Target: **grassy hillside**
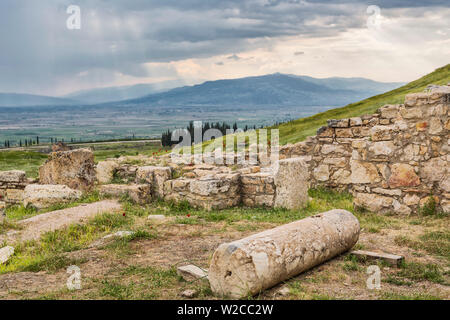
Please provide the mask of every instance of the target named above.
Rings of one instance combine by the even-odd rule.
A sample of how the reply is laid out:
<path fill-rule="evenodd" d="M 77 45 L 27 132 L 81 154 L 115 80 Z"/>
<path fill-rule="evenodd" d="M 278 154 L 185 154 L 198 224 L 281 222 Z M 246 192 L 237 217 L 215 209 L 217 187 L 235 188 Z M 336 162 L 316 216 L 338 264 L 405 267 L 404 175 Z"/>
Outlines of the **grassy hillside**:
<path fill-rule="evenodd" d="M 341 108 L 329 110 L 325 112 L 317 114 L 313 116 L 296 120 L 277 126 L 271 127 L 270 129 L 280 129 L 280 144 L 294 143 L 302 141 L 309 136 L 315 135 L 318 128 L 325 125 L 328 119 L 340 119 L 364 115 L 373 113 L 379 108 L 386 104 L 392 104 L 403 103 L 406 94 L 423 91 L 429 84 L 445 84 L 450 83 L 450 64 L 438 69 L 432 73 L 425 76 L 404 86 L 389 92 L 369 98 L 365 100 L 345 106 Z"/>

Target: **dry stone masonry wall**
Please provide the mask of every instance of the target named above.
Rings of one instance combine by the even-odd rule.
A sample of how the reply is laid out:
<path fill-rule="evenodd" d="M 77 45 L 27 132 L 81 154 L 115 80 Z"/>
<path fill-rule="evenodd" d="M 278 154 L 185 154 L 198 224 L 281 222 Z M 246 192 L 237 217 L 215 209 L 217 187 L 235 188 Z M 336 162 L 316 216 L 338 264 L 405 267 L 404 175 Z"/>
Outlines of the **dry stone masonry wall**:
<path fill-rule="evenodd" d="M 9 205 L 21 203 L 23 200 L 23 196 L 25 187 L 32 182 L 26 178 L 26 173 L 23 171 L 7 171 L 3 172 L 0 172 L 0 208 Z"/>
<path fill-rule="evenodd" d="M 309 137 L 306 141 L 292 145 L 283 146 L 280 151 L 281 158 L 302 157 L 308 165 L 311 186 L 323 186 L 350 190 L 355 196 L 354 205 L 375 212 L 393 212 L 406 215 L 416 212 L 429 201 L 431 194 L 438 208 L 445 212 L 450 212 L 449 146 L 450 142 L 449 132 L 450 128 L 449 116 L 450 96 L 450 86 L 439 86 L 427 92 L 407 95 L 404 104 L 387 105 L 378 110 L 376 114 L 355 118 L 329 121 L 328 125 L 318 130 L 317 136 Z"/>

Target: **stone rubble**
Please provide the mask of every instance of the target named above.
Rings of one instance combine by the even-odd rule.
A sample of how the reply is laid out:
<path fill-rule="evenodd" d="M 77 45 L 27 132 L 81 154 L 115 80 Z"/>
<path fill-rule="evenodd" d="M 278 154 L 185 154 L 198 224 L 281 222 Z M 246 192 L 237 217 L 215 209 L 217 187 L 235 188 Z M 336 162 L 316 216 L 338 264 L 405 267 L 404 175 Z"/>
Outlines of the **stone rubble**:
<path fill-rule="evenodd" d="M 74 190 L 64 185 L 41 185 L 34 184 L 28 185 L 25 189 L 23 199 L 23 203 L 25 207 L 32 206 L 38 209 L 42 209 L 50 207 L 50 206 L 70 202 L 81 198 L 83 192 L 76 190 Z"/>
<path fill-rule="evenodd" d="M 15 251 L 14 247 L 8 246 L 5 247 L 0 249 L 0 265 L 7 263 L 10 258 L 10 257 L 14 255 L 14 251 Z"/>
<path fill-rule="evenodd" d="M 184 280 L 189 282 L 194 281 L 200 279 L 206 279 L 208 276 L 208 272 L 194 265 L 188 265 L 186 266 L 181 266 L 177 268 L 177 274 L 183 278 Z"/>
<path fill-rule="evenodd" d="M 41 184 L 66 185 L 73 189 L 84 191 L 90 191 L 94 186 L 96 179 L 96 175 L 94 159 L 94 153 L 89 149 L 76 149 L 78 150 L 57 152 L 51 153 L 46 163 L 39 168 L 39 181 Z"/>

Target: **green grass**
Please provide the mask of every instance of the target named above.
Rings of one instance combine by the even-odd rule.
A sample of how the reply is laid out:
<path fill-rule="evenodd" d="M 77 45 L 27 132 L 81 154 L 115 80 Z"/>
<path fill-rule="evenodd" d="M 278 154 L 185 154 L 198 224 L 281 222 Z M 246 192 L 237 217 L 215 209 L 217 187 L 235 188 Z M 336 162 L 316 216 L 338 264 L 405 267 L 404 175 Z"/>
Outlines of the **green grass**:
<path fill-rule="evenodd" d="M 28 177 L 37 179 L 39 167 L 49 158 L 47 154 L 31 151 L 0 151 L 0 171 L 19 170 L 25 171 Z M 161 155 L 165 153 L 165 149 L 151 145 L 138 145 L 131 143 L 122 143 L 124 144 L 101 145 L 93 145 L 96 162 L 102 161 L 108 158 L 117 158 L 121 156 L 131 156 L 142 155 L 151 156 L 155 154 Z"/>
<path fill-rule="evenodd" d="M 406 236 L 399 236 L 395 238 L 396 244 L 406 246 L 416 250 L 423 250 L 430 254 L 443 257 L 450 262 L 450 231 L 436 231 L 434 232 L 427 232 L 420 236 L 418 240 L 413 240 Z"/>
<path fill-rule="evenodd" d="M 38 169 L 45 161 L 49 157 L 45 154 L 35 152 L 15 151 L 0 151 L 0 171 L 18 170 L 22 170 L 26 172 L 28 177 L 35 178 L 38 176 Z"/>
<path fill-rule="evenodd" d="M 165 269 L 152 267 L 130 266 L 120 271 L 120 278 L 128 277 L 132 276 L 139 279 L 139 281 L 113 280 L 102 280 L 98 295 L 107 299 L 128 300 L 158 299 L 165 289 L 176 286 L 179 278 L 176 272 L 175 268 Z"/>
<path fill-rule="evenodd" d="M 177 204 L 173 204 L 161 202 L 156 205 L 150 214 L 159 214 L 177 217 L 175 224 L 201 224 L 202 221 L 209 222 L 222 222 L 233 223 L 242 221 L 259 222 L 263 222 L 281 224 L 291 222 L 316 214 L 335 209 L 343 209 L 353 211 L 352 196 L 348 193 L 344 193 L 321 188 L 309 190 L 309 194 L 312 199 L 305 208 L 298 210 L 272 209 L 266 208 L 251 208 L 239 207 L 212 212 L 204 210 L 191 208 L 186 202 Z"/>
<path fill-rule="evenodd" d="M 328 119 L 340 119 L 361 116 L 365 114 L 372 114 L 378 109 L 384 105 L 389 104 L 400 104 L 404 102 L 405 95 L 422 91 L 430 84 L 438 84 L 442 85 L 450 82 L 450 64 L 449 64 L 425 76 L 402 87 L 386 93 L 372 97 L 362 101 L 348 105 L 344 107 L 330 110 L 313 116 L 296 120 L 283 124 L 268 129 L 280 129 L 280 144 L 294 143 L 305 140 L 309 136 L 313 136 L 320 127 L 326 125 Z"/>
<path fill-rule="evenodd" d="M 133 222 L 133 217 L 128 215 L 124 217 L 120 214 L 103 214 L 97 216 L 84 225 L 72 225 L 64 229 L 46 233 L 41 237 L 40 241 L 31 241 L 15 244 L 15 253 L 7 265 L 0 265 L 0 274 L 11 272 L 16 272 L 29 271 L 33 272 L 42 271 L 55 271 L 61 268 L 74 264 L 73 261 L 65 257 L 64 253 L 76 251 L 85 248 L 94 241 L 107 234 L 117 231 L 121 228 L 130 226 Z"/>
<path fill-rule="evenodd" d="M 39 210 L 32 207 L 25 207 L 22 205 L 17 205 L 9 207 L 5 211 L 8 219 L 14 221 L 26 219 L 32 217 L 36 215 L 63 209 L 75 207 L 84 204 L 92 203 L 100 201 L 99 193 L 96 191 L 84 195 L 78 200 L 67 203 L 62 203 L 53 205 L 45 209 Z"/>

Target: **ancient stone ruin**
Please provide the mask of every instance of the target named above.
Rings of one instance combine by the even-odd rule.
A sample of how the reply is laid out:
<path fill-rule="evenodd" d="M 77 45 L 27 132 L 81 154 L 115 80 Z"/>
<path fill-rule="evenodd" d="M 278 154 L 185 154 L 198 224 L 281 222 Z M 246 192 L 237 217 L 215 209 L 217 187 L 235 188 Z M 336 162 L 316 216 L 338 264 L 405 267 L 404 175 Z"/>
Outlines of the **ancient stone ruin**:
<path fill-rule="evenodd" d="M 96 174 L 94 165 L 94 155 L 92 151 L 88 149 L 79 149 L 72 151 L 62 151 L 52 153 L 44 165 L 39 168 L 39 180 L 41 184 L 46 184 L 50 185 L 55 184 L 67 185 L 70 188 L 83 191 L 90 191 L 94 185 L 96 178 Z"/>
<path fill-rule="evenodd" d="M 450 127 L 449 113 L 450 99 L 450 86 L 436 86 L 431 91 L 407 95 L 404 104 L 384 106 L 375 114 L 355 118 L 329 121 L 329 125 L 320 129 L 315 137 L 310 137 L 304 142 L 280 147 L 281 158 L 302 157 L 308 165 L 310 186 L 323 186 L 348 190 L 355 195 L 355 206 L 382 213 L 387 212 L 407 215 L 415 213 L 429 201 L 431 194 L 439 209 L 450 213 L 449 147 L 450 143 L 449 133 Z"/>

